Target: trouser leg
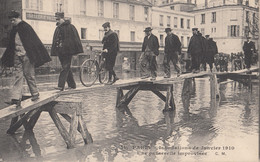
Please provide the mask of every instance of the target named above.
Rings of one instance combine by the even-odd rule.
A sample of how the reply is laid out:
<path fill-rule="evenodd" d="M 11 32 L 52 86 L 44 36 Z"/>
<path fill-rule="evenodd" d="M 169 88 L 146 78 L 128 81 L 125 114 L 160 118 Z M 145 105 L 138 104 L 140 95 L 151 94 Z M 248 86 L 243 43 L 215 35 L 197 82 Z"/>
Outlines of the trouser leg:
<path fill-rule="evenodd" d="M 29 58 L 25 55 L 23 58 L 23 70 L 24 76 L 27 82 L 31 95 L 34 96 L 38 94 L 39 94 L 39 92 L 36 84 L 35 71 L 34 64 L 32 63 L 30 63 Z"/>
<path fill-rule="evenodd" d="M 141 76 L 145 76 L 149 75 L 149 69 L 148 71 L 149 66 L 148 57 L 144 54 L 146 53 L 142 53 L 139 60 L 140 64 L 140 70 Z"/>
<path fill-rule="evenodd" d="M 179 66 L 177 65 L 178 61 L 178 55 L 177 54 L 173 56 L 172 55 L 171 60 L 177 73 L 181 73 L 179 72 L 181 71 Z"/>
<path fill-rule="evenodd" d="M 171 75 L 169 62 L 170 62 L 169 56 L 170 55 L 166 54 L 165 53 L 163 62 L 164 70 L 165 75 L 170 76 Z"/>
<path fill-rule="evenodd" d="M 156 74 L 157 67 L 156 56 L 150 55 L 149 55 L 150 69 L 151 73 L 151 77 L 155 78 L 156 76 L 157 78 L 157 72 Z"/>
<path fill-rule="evenodd" d="M 70 55 L 63 55 L 58 57 L 60 58 L 59 59 L 61 63 L 62 69 L 60 73 L 58 84 L 58 87 L 64 88 L 65 87 L 65 83 L 67 82 L 69 87 L 75 88 L 76 86 L 76 84 L 74 80 L 72 72 L 70 68 L 71 66 L 71 62 L 72 56 Z"/>
<path fill-rule="evenodd" d="M 14 66 L 16 70 L 14 71 L 15 77 L 15 78 L 12 90 L 11 98 L 13 99 L 20 100 L 22 98 L 23 84 L 23 65 L 22 65 L 23 63 L 21 58 L 15 55 L 14 58 Z"/>

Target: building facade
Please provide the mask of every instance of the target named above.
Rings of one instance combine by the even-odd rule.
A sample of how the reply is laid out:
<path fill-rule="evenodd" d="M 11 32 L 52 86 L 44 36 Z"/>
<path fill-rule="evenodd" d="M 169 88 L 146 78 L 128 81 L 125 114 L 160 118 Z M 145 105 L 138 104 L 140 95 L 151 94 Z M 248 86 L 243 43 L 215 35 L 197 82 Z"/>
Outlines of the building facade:
<path fill-rule="evenodd" d="M 222 5 L 195 9 L 190 12 L 194 14 L 194 26 L 199 28 L 200 32 L 204 35 L 209 35 L 216 41 L 218 46 L 219 52 L 228 53 L 228 54 L 232 53 L 242 52 L 243 44 L 247 36 L 251 36 L 256 45 L 258 45 L 258 32 L 256 28 L 258 21 L 258 9 L 250 6 L 238 4 L 220 4 Z"/>

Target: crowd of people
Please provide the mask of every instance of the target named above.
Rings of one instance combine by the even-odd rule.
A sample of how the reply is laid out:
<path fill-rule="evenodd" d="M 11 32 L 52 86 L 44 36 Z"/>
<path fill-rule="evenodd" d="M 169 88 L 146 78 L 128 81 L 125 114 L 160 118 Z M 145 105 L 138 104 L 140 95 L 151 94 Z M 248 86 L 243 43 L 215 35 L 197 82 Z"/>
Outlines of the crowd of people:
<path fill-rule="evenodd" d="M 10 33 L 10 37 L 8 45 L 1 59 L 2 66 L 16 68 L 15 75 L 15 79 L 12 92 L 12 100 L 7 104 L 15 104 L 19 107 L 21 103 L 22 96 L 23 78 L 25 78 L 32 96 L 31 100 L 35 101 L 39 99 L 39 92 L 36 85 L 35 74 L 35 68 L 36 68 L 52 60 L 51 59 L 45 47 L 31 26 L 20 18 L 20 14 L 15 11 L 11 11 L 8 16 L 13 27 Z M 210 68 L 211 72 L 214 64 L 217 69 L 222 69 L 224 64 L 228 59 L 222 55 L 218 54 L 218 50 L 216 42 L 207 34 L 204 38 L 197 28 L 192 28 L 193 35 L 190 40 L 187 53 L 182 55 L 181 43 L 178 36 L 173 33 L 171 28 L 166 28 L 165 31 L 167 35 L 165 41 L 163 65 L 165 74 L 164 78 L 171 78 L 170 63 L 171 61 L 179 77 L 182 72 L 181 68 L 178 66 L 178 62 L 185 63 L 186 72 L 198 73 L 201 69 L 206 71 L 207 65 L 208 64 Z M 72 25 L 70 20 L 65 19 L 63 12 L 57 12 L 55 15 L 57 21 L 51 49 L 51 56 L 57 56 L 60 61 L 62 69 L 59 75 L 58 84 L 55 89 L 63 91 L 67 82 L 69 89 L 75 89 L 76 85 L 71 68 L 71 62 L 73 56 L 83 52 L 83 49 L 79 35 L 74 25 Z M 157 63 L 156 58 L 159 54 L 159 44 L 157 36 L 153 35 L 151 26 L 144 29 L 145 35 L 142 45 L 142 52 L 139 61 L 142 79 L 150 78 L 152 81 L 156 80 L 157 74 Z M 109 73 L 109 78 L 106 84 L 110 85 L 119 80 L 114 70 L 115 63 L 118 51 L 119 51 L 119 39 L 117 34 L 111 30 L 110 23 L 106 22 L 102 26 L 105 32 L 102 42 L 103 45 L 102 54 L 105 59 L 105 68 Z M 253 42 L 248 38 L 243 47 L 246 67 L 250 68 L 252 57 L 252 53 L 255 52 L 255 47 Z M 235 63 L 236 61 L 236 57 L 231 56 Z M 223 69 L 227 71 L 227 66 Z"/>

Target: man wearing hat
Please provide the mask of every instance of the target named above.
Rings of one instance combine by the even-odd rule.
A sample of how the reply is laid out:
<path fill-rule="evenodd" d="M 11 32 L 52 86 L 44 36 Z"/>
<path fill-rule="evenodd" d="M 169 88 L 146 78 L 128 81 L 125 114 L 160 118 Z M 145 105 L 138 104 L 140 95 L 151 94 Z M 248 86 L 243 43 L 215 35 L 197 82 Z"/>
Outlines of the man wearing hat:
<path fill-rule="evenodd" d="M 147 27 L 144 31 L 146 35 L 144 38 L 144 40 L 142 46 L 142 52 L 143 52 L 140 57 L 141 71 L 141 77 L 142 79 L 149 78 L 150 76 L 152 77 L 151 80 L 156 80 L 157 75 L 156 73 L 157 67 L 156 56 L 160 55 L 159 54 L 159 45 L 158 38 L 154 35 L 151 33 L 152 29 L 151 27 Z"/>
<path fill-rule="evenodd" d="M 32 96 L 31 100 L 34 101 L 39 98 L 39 93 L 36 85 L 35 74 L 35 68 L 36 68 L 51 60 L 46 49 L 37 35 L 31 26 L 26 22 L 21 20 L 19 13 L 15 11 L 11 11 L 8 16 L 13 26 L 13 27 L 10 33 L 10 37 L 8 45 L 1 59 L 2 65 L 6 67 L 16 67 L 15 74 L 15 79 L 12 91 L 11 102 L 6 102 L 9 104 L 15 104 L 20 107 L 22 95 L 23 85 L 23 77 L 26 79 L 30 92 Z"/>
<path fill-rule="evenodd" d="M 253 53 L 257 52 L 256 51 L 254 42 L 250 41 L 251 37 L 247 37 L 247 41 L 244 42 L 243 49 L 245 57 L 245 62 L 247 70 L 248 69 L 250 69 L 252 60 L 252 57 Z"/>
<path fill-rule="evenodd" d="M 64 19 L 64 13 L 62 12 L 56 12 L 55 15 L 57 22 L 57 26 L 54 33 L 52 46 L 51 51 L 51 55 L 54 56 L 58 56 L 59 59 L 62 67 L 62 69 L 60 73 L 58 83 L 58 87 L 55 87 L 55 89 L 62 91 L 64 90 L 66 81 L 68 84 L 68 88 L 71 89 L 75 89 L 76 87 L 76 83 L 75 83 L 71 69 L 71 64 L 72 56 L 81 53 L 83 53 L 83 49 L 79 35 L 74 25 L 72 25 L 70 21 Z"/>
<path fill-rule="evenodd" d="M 198 28 L 192 28 L 193 34 L 193 35 L 190 40 L 187 53 L 188 52 L 191 56 L 191 59 L 192 63 L 191 68 L 193 73 L 197 73 L 200 72 L 200 66 L 201 60 L 203 53 L 205 50 L 205 46 L 203 44 L 202 35 L 201 37 L 198 33 Z"/>
<path fill-rule="evenodd" d="M 164 66 L 164 70 L 165 74 L 164 78 L 169 78 L 171 77 L 170 66 L 169 64 L 171 60 L 173 64 L 175 68 L 175 69 L 177 72 L 177 76 L 181 75 L 180 74 L 180 69 L 177 64 L 178 60 L 178 55 L 180 55 L 181 51 L 181 43 L 178 36 L 172 33 L 171 30 L 172 32 L 171 28 L 166 28 L 165 31 L 167 34 L 167 35 L 165 39 L 165 45 L 164 52 L 165 52 L 163 64 Z"/>
<path fill-rule="evenodd" d="M 114 69 L 117 53 L 119 50 L 119 42 L 118 35 L 114 32 L 112 31 L 110 27 L 110 23 L 108 21 L 101 26 L 103 27 L 105 32 L 104 36 L 102 40 L 104 57 L 106 61 L 105 62 L 105 67 L 109 72 L 109 78 L 108 83 L 105 83 L 109 85 L 110 85 L 120 79 L 116 76 Z M 113 76 L 113 80 L 112 78 Z"/>

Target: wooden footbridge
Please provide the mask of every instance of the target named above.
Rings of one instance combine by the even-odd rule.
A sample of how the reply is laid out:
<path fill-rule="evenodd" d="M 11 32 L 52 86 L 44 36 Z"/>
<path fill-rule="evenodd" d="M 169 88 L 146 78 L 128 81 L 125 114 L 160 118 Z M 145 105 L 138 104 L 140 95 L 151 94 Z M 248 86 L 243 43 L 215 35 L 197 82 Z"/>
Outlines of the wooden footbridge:
<path fill-rule="evenodd" d="M 12 119 L 10 127 L 7 131 L 8 134 L 14 134 L 22 125 L 25 130 L 32 130 L 40 116 L 41 112 L 47 111 L 55 124 L 64 140 L 67 145 L 67 148 L 71 148 L 75 147 L 75 137 L 77 132 L 79 132 L 84 140 L 85 144 L 93 142 L 91 135 L 89 132 L 82 116 L 82 107 L 81 98 L 73 97 L 69 94 L 73 94 L 85 92 L 89 90 L 100 89 L 104 89 L 105 87 L 116 88 L 117 90 L 117 96 L 116 107 L 127 106 L 131 101 L 138 91 L 150 91 L 152 92 L 165 102 L 164 111 L 176 109 L 173 96 L 173 83 L 192 78 L 209 77 L 210 79 L 210 90 L 212 99 L 216 99 L 218 95 L 218 85 L 217 78 L 227 78 L 235 80 L 234 78 L 238 78 L 242 77 L 248 79 L 256 78 L 256 75 L 248 74 L 246 73 L 258 71 L 259 67 L 248 70 L 243 70 L 232 72 L 213 73 L 207 72 L 202 72 L 193 74 L 191 73 L 184 74 L 179 77 L 167 78 L 158 77 L 156 81 L 144 80 L 138 79 L 120 80 L 113 85 L 109 86 L 103 85 L 94 85 L 90 87 L 81 87 L 74 90 L 64 91 L 49 91 L 40 93 L 40 99 L 36 101 L 32 101 L 28 98 L 21 102 L 21 108 L 17 108 L 13 105 L 4 108 L 0 110 L 0 121 L 5 120 Z M 60 114 L 64 119 L 70 123 L 69 129 L 66 129 L 62 122 L 57 114 Z M 161 92 L 166 92 L 166 95 L 165 95 Z M 127 91 L 124 95 L 124 90 Z"/>

